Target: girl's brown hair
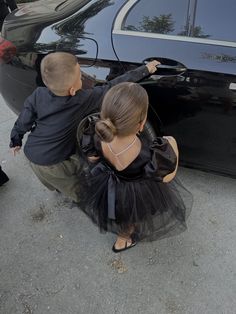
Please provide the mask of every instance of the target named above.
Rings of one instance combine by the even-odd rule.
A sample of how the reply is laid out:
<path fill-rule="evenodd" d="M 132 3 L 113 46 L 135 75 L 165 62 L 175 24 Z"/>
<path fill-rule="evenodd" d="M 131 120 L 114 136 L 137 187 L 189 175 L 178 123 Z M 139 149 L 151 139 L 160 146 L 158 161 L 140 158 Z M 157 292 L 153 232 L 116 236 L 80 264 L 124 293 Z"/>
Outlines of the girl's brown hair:
<path fill-rule="evenodd" d="M 133 83 L 125 82 L 114 86 L 107 92 L 103 100 L 100 117 L 102 118 L 96 123 L 95 129 L 97 134 L 102 141 L 107 142 L 111 142 L 116 135 L 121 137 L 129 135 L 133 133 L 138 132 L 140 124 L 143 122 L 146 116 L 148 107 L 148 96 L 146 90 L 137 83 Z"/>

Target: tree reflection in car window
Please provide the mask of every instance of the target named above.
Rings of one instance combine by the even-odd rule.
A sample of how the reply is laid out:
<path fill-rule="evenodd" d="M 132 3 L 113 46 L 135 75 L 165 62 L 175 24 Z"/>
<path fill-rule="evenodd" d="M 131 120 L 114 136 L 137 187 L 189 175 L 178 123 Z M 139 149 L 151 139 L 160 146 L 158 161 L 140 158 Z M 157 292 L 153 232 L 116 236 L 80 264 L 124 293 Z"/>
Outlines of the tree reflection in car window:
<path fill-rule="evenodd" d="M 130 11 L 126 17 L 122 29 L 129 30 L 133 30 L 143 32 L 160 33 L 162 34 L 177 35 L 182 32 L 183 33 L 186 29 L 186 22 L 188 21 L 189 1 L 187 0 L 149 0 L 147 6 L 147 1 L 143 0 L 144 1 L 138 1 L 134 7 Z"/>
<path fill-rule="evenodd" d="M 235 34 L 236 22 L 235 16 L 236 8 L 236 0 L 228 0 L 225 2 L 221 0 L 177 0 L 149 0 L 147 6 L 147 1 L 141 0 L 134 5 L 128 13 L 123 22 L 122 29 L 141 32 L 146 32 L 163 34 L 181 36 L 185 36 L 201 38 L 205 38 L 230 41 L 236 41 L 236 32 Z"/>
<path fill-rule="evenodd" d="M 211 35 L 207 36 L 211 39 L 230 41 L 236 41 L 236 31 L 235 33 L 236 25 L 236 0 L 228 0 L 224 1 L 220 0 L 196 0 L 196 12 L 195 23 L 196 27 L 200 27 L 206 31 L 206 32 Z M 202 37 L 194 33 L 190 36 L 197 37 Z"/>

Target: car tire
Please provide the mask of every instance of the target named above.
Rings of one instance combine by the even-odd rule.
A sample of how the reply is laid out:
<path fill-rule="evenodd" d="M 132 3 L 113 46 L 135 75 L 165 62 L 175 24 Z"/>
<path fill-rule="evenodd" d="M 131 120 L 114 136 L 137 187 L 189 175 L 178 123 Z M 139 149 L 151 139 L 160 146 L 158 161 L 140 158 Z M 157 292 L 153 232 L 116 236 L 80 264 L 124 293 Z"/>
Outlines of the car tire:
<path fill-rule="evenodd" d="M 146 141 L 148 143 L 153 142 L 156 137 L 158 136 L 155 130 L 150 121 L 147 120 L 145 124 L 144 128 L 141 134 L 140 133 L 140 137 Z"/>

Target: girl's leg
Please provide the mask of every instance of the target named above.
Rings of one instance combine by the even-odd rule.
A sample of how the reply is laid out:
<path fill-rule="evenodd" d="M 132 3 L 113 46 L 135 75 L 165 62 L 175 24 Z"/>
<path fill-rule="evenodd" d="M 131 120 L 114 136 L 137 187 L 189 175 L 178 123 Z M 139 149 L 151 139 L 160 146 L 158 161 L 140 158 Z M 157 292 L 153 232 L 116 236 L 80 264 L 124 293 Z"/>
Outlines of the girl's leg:
<path fill-rule="evenodd" d="M 116 250 L 120 250 L 128 248 L 134 245 L 134 241 L 133 241 L 131 236 L 133 233 L 135 229 L 134 225 L 130 225 L 126 230 L 118 234 L 117 239 L 113 247 Z"/>

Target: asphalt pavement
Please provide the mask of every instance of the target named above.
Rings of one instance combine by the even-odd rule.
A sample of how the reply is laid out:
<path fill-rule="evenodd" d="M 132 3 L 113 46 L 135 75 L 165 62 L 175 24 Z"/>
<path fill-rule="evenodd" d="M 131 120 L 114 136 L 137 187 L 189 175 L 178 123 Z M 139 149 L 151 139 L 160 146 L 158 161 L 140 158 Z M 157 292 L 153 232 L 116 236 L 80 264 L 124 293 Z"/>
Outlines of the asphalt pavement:
<path fill-rule="evenodd" d="M 8 174 L 10 181 L 0 188 L 0 314 L 139 314 L 236 314 L 236 180 L 199 171 L 180 168 L 177 175 L 194 196 L 194 204 L 188 222 L 188 230 L 179 236 L 150 243 L 141 243 L 132 249 L 117 255 L 110 250 L 116 237 L 110 234 L 100 234 L 96 226 L 69 200 L 44 188 L 32 172 L 22 152 L 14 158 L 10 153 L 8 147 L 10 131 L 17 116 L 6 106 L 0 95 L 0 162 L 4 171 Z"/>

